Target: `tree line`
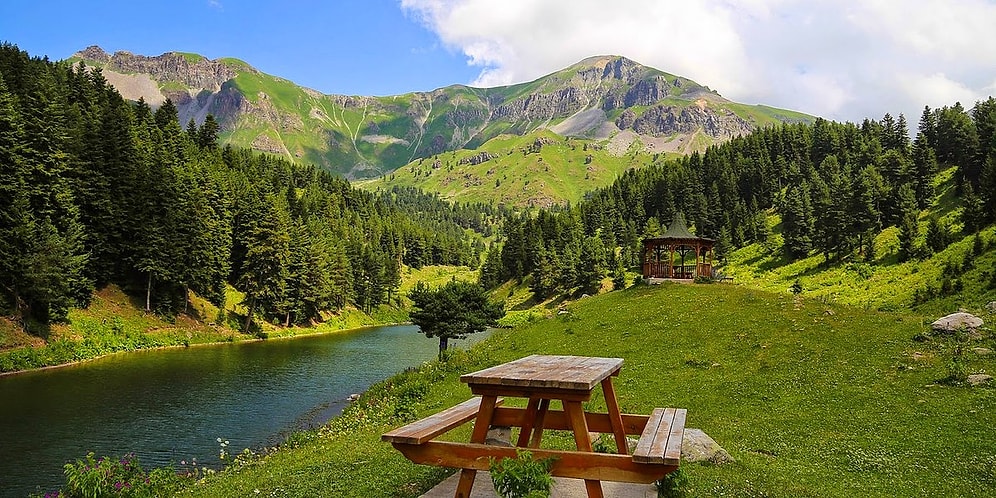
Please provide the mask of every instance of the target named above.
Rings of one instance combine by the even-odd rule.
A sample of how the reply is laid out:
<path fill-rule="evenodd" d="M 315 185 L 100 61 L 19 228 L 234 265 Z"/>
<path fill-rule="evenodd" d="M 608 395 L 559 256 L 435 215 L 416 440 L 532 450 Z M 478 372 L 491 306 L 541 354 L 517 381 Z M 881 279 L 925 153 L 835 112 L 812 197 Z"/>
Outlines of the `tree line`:
<path fill-rule="evenodd" d="M 956 166 L 956 193 L 963 207 L 961 219 L 965 233 L 972 233 L 996 220 L 996 99 L 991 97 L 968 110 L 958 103 L 937 109 L 925 108 L 912 142 L 905 117 L 887 114 L 880 120 L 867 119 L 859 124 L 817 120 L 812 124 L 785 124 L 767 127 L 688 156 L 671 160 L 658 159 L 647 168 L 629 170 L 610 186 L 591 192 L 578 205 L 510 217 L 503 228 L 501 249 L 488 256 L 481 271 L 482 283 L 491 287 L 507 279 L 531 276 L 533 290 L 543 295 L 580 287 L 593 288 L 608 274 L 622 285 L 622 268 L 640 264 L 643 238 L 660 235 L 678 212 L 682 212 L 698 235 L 716 239 L 716 253 L 721 259 L 733 249 L 759 241 L 795 260 L 819 252 L 830 262 L 852 257 L 875 260 L 873 239 L 884 227 L 899 226 L 901 258 L 921 257 L 950 243 L 950 228 L 930 218 L 928 234 L 942 234 L 919 243 L 919 213 L 933 202 L 935 177 L 941 168 Z M 780 216 L 783 245 L 776 247 L 766 217 L 773 213 Z"/>
<path fill-rule="evenodd" d="M 100 69 L 34 57 L 9 44 L 0 45 L 0 309 L 32 326 L 63 320 L 71 307 L 86 305 L 94 289 L 114 282 L 140 298 L 146 309 L 173 315 L 186 307 L 189 290 L 222 307 L 229 284 L 245 294 L 247 329 L 255 317 L 287 325 L 321 319 L 322 313 L 353 305 L 366 310 L 391 300 L 401 281 L 401 267 L 440 264 L 477 266 L 484 246 L 466 231 L 492 225 L 494 214 L 481 206 L 451 206 L 439 200 L 406 192 L 371 194 L 352 188 L 345 180 L 311 166 L 299 165 L 275 156 L 218 145 L 219 124 L 209 114 L 200 126 L 192 121 L 181 127 L 175 105 L 168 100 L 155 110 L 144 102 L 127 102 L 104 78 Z"/>

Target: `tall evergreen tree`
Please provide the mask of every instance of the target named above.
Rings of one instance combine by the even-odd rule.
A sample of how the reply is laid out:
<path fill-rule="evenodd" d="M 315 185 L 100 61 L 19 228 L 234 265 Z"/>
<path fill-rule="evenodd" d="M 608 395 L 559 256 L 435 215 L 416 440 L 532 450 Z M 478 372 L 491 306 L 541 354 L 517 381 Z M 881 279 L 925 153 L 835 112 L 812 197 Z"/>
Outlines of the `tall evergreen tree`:
<path fill-rule="evenodd" d="M 914 193 L 912 189 L 909 185 L 903 185 L 899 190 L 899 207 L 900 217 L 899 230 L 900 258 L 905 261 L 913 258 L 917 253 L 917 241 L 919 234 L 919 220 L 918 222 L 919 211 Z"/>

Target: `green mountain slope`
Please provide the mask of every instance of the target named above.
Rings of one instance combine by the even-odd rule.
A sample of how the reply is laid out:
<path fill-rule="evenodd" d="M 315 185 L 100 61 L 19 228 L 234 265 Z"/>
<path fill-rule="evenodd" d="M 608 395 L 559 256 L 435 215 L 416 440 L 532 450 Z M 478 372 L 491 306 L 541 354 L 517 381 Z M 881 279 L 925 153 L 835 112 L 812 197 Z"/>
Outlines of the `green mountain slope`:
<path fill-rule="evenodd" d="M 577 203 L 587 191 L 608 185 L 629 168 L 642 167 L 661 157 L 644 152 L 642 142 L 602 141 L 562 137 L 548 130 L 541 130 L 520 136 L 504 134 L 492 139 L 473 150 L 463 149 L 419 159 L 381 178 L 355 183 L 358 187 L 369 190 L 389 189 L 395 186 L 415 186 L 427 191 L 439 193 L 444 199 L 459 202 L 487 202 L 512 206 L 548 207 L 566 202 Z"/>
<path fill-rule="evenodd" d="M 813 117 L 792 111 L 734 103 L 691 80 L 659 71 L 618 56 L 594 57 L 534 81 L 511 86 L 481 89 L 455 85 L 431 91 L 384 97 L 326 95 L 254 69 L 243 61 L 225 58 L 210 60 L 196 54 L 173 52 L 151 57 L 121 52 L 108 54 L 96 46 L 75 54 L 74 60 L 101 67 L 106 78 L 128 99 L 143 98 L 154 106 L 169 98 L 179 107 L 181 121 L 201 122 L 209 112 L 221 123 L 223 140 L 320 166 L 353 179 L 376 178 L 420 159 L 462 149 L 473 149 L 500 135 L 522 135 L 548 130 L 562 137 L 581 137 L 602 141 L 615 140 L 630 144 L 638 142 L 646 152 L 688 153 L 745 133 L 759 126 L 784 121 L 811 121 Z"/>

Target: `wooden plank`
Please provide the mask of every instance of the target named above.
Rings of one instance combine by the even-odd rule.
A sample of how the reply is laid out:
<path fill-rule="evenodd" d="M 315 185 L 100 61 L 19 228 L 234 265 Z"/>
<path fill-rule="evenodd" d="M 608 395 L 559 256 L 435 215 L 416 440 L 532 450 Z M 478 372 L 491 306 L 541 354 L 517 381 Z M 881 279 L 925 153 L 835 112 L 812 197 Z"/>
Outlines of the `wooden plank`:
<path fill-rule="evenodd" d="M 572 401 L 589 401 L 593 391 L 587 390 L 530 387 L 514 386 L 504 386 L 489 384 L 469 384 L 468 386 L 473 394 L 481 396 L 489 395 L 528 398 L 534 397 L 552 399 Z"/>
<path fill-rule="evenodd" d="M 592 446 L 583 408 L 580 402 L 572 402 L 564 401 L 564 409 L 572 427 L 577 449 L 582 452 L 592 453 Z M 586 478 L 585 483 L 587 494 L 589 498 L 603 498 L 603 493 L 599 480 Z"/>
<path fill-rule="evenodd" d="M 611 376 L 601 381 L 602 388 L 607 407 L 608 413 L 612 427 L 614 436 L 617 446 L 617 452 L 620 454 L 628 454 L 628 444 L 624 427 L 623 426 L 621 415 L 613 385 L 612 385 Z"/>
<path fill-rule="evenodd" d="M 534 458 L 555 458 L 550 474 L 561 477 L 640 483 L 651 483 L 677 469 L 677 465 L 651 464 L 636 462 L 628 455 L 589 453 L 541 449 L 530 450 Z M 455 468 L 482 470 L 487 470 L 490 464 L 489 459 L 516 458 L 516 448 L 469 443 L 458 443 L 438 441 L 430 441 L 420 445 L 396 443 L 392 444 L 413 463 Z"/>
<path fill-rule="evenodd" d="M 617 374 L 623 362 L 621 358 L 611 358 L 541 355 L 531 355 L 517 360 L 461 376 L 461 381 L 469 384 L 511 386 L 534 388 L 548 388 L 568 390 L 590 390 L 606 377 Z"/>
<path fill-rule="evenodd" d="M 521 429 L 517 441 L 516 446 L 521 447 L 525 447 L 528 443 L 529 439 L 536 417 L 538 407 L 540 400 L 537 398 L 530 398 L 528 402 L 526 410 L 524 414 L 521 418 Z"/>
<path fill-rule="evenodd" d="M 657 408 L 652 413 L 633 454 L 634 461 L 642 463 L 670 465 L 680 465 L 681 447 L 687 410 L 671 408 Z"/>
<path fill-rule="evenodd" d="M 471 437 L 471 442 L 479 444 L 485 442 L 488 430 L 492 420 L 497 401 L 494 396 L 483 396 L 480 402 L 480 407 Z M 477 470 L 470 468 L 463 468 L 455 494 L 456 498 L 469 498 L 472 490 L 476 475 Z"/>
<path fill-rule="evenodd" d="M 529 446 L 532 448 L 538 448 L 541 444 L 543 432 L 545 428 L 545 422 L 546 416 L 549 412 L 550 399 L 544 399 L 540 401 L 539 410 L 536 416 L 532 437 L 529 442 Z"/>
<path fill-rule="evenodd" d="M 650 450 L 660 426 L 665 410 L 662 408 L 655 408 L 652 412 L 634 450 L 632 457 L 634 461 L 644 463 L 654 463 L 651 457 Z"/>
<path fill-rule="evenodd" d="M 664 454 L 667 446 L 668 439 L 674 420 L 676 410 L 673 408 L 666 408 L 662 417 L 660 425 L 653 438 L 653 442 L 649 450 L 649 458 L 651 458 L 653 463 L 663 463 Z"/>
<path fill-rule="evenodd" d="M 665 451 L 663 457 L 663 463 L 677 465 L 680 463 L 681 449 L 685 422 L 687 413 L 687 409 L 677 409 L 675 413 L 674 420 L 671 426 Z"/>
<path fill-rule="evenodd" d="M 382 435 L 382 441 L 412 444 L 420 444 L 469 421 L 477 416 L 480 408 L 481 398 L 475 397 L 438 413 L 393 430 Z M 500 404 L 504 401 L 497 398 L 496 403 Z"/>
<path fill-rule="evenodd" d="M 492 424 L 498 426 L 504 426 L 521 427 L 524 414 L 526 410 L 522 408 L 498 407 L 495 412 Z M 595 432 L 609 433 L 614 431 L 608 414 L 585 412 L 585 418 L 589 429 Z M 621 414 L 622 423 L 626 434 L 631 435 L 640 435 L 647 424 L 649 417 L 645 415 Z M 570 430 L 571 428 L 564 412 L 559 410 L 549 410 L 544 419 L 544 428 L 552 430 Z"/>

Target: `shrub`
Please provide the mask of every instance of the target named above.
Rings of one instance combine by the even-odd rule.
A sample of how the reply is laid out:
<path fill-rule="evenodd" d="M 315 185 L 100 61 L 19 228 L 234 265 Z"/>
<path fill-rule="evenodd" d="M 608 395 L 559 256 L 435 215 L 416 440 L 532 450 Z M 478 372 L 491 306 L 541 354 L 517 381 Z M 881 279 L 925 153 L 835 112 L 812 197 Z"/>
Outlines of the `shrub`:
<path fill-rule="evenodd" d="M 655 482 L 658 498 L 680 498 L 685 496 L 688 482 L 687 476 L 680 467 L 678 469 Z"/>
<path fill-rule="evenodd" d="M 65 465 L 66 486 L 57 496 L 68 498 L 95 498 L 107 496 L 148 497 L 169 495 L 183 488 L 185 484 L 182 478 L 171 468 L 162 468 L 147 472 L 142 469 L 137 457 L 131 453 L 120 458 L 112 457 L 95 458 L 93 451 L 84 458 Z"/>
<path fill-rule="evenodd" d="M 521 498 L 525 497 L 534 498 L 550 496 L 550 489 L 553 482 L 549 472 L 553 464 L 553 458 L 534 460 L 530 451 L 517 451 L 517 458 L 506 458 L 496 461 L 492 459 L 490 463 L 490 470 L 495 492 L 504 498 Z"/>

